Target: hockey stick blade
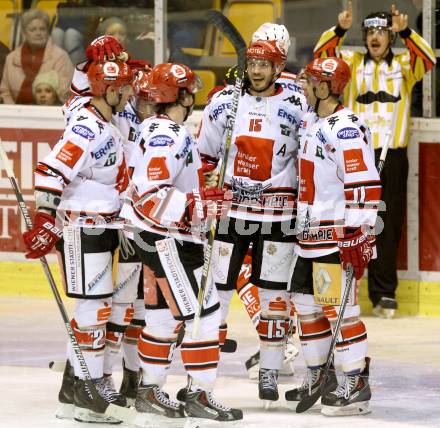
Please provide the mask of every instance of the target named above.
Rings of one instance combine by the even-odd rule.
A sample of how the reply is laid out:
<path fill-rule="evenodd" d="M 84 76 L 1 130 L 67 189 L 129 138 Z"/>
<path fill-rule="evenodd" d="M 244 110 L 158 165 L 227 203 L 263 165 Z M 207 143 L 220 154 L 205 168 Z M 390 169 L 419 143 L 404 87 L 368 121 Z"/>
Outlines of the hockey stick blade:
<path fill-rule="evenodd" d="M 226 16 L 223 15 L 223 13 L 217 10 L 208 10 L 208 17 L 211 23 L 215 25 L 221 32 L 232 44 L 237 54 L 238 60 L 238 66 L 239 70 L 244 70 L 245 66 L 246 56 L 246 51 L 247 47 L 245 42 L 242 36 L 239 32 Z"/>

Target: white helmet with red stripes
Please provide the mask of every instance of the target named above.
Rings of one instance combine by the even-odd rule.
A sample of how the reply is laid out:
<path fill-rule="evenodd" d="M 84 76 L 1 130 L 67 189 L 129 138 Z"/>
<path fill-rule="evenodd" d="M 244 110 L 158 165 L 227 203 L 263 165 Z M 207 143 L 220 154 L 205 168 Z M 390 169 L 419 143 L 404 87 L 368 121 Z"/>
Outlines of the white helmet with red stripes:
<path fill-rule="evenodd" d="M 278 41 L 281 46 L 284 50 L 284 54 L 287 56 L 290 45 L 290 37 L 287 28 L 283 25 L 271 23 L 264 23 L 255 31 L 252 37 L 252 44 L 258 40 Z"/>

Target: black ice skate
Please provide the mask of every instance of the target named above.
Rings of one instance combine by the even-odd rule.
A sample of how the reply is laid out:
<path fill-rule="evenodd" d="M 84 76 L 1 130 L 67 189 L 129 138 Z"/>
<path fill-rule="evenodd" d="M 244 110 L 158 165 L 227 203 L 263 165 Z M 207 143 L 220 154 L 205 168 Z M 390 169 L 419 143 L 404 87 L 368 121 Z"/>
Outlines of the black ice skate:
<path fill-rule="evenodd" d="M 129 406 L 134 405 L 138 391 L 138 387 L 140 379 L 139 375 L 139 371 L 134 371 L 130 370 L 125 367 L 125 362 L 123 359 L 123 376 L 119 392 L 125 397 Z"/>
<path fill-rule="evenodd" d="M 60 419 L 73 419 L 74 415 L 74 383 L 75 381 L 74 370 L 68 359 L 67 361 L 64 370 L 61 388 L 59 392 L 58 397 L 59 405 L 56 411 L 55 416 Z"/>
<path fill-rule="evenodd" d="M 395 315 L 395 313 L 398 307 L 397 301 L 394 298 L 382 297 L 378 303 L 373 309 L 372 312 L 374 316 L 386 319 L 392 319 Z"/>
<path fill-rule="evenodd" d="M 370 359 L 366 357 L 366 365 L 362 373 L 353 375 L 346 375 L 344 380 L 334 391 L 328 392 L 320 399 L 323 406 L 321 413 L 328 416 L 355 415 L 360 415 L 369 413 L 369 401 L 371 398 L 371 392 L 369 384 L 369 365 Z"/>
<path fill-rule="evenodd" d="M 86 391 L 86 384 L 81 380 L 76 380 L 74 388 L 74 401 L 75 405 L 74 414 L 74 419 L 81 422 L 90 422 L 114 424 L 118 424 L 123 421 L 107 416 L 100 412 L 98 408 L 102 406 L 92 401 Z M 126 407 L 127 403 L 125 397 L 116 391 L 111 376 L 108 376 L 92 380 L 95 387 L 100 397 L 105 401 L 112 404 L 123 407 Z"/>
<path fill-rule="evenodd" d="M 183 405 L 170 399 L 168 395 L 157 385 L 141 385 L 139 387 L 135 403 L 135 407 L 138 412 L 148 414 L 148 419 L 158 423 L 162 422 L 167 425 L 171 419 L 180 419 L 185 417 Z"/>
<path fill-rule="evenodd" d="M 307 396 L 314 394 L 321 386 L 323 379 L 325 365 L 324 365 L 314 369 L 308 369 L 302 384 L 299 388 L 296 388 L 285 392 L 285 398 L 287 402 L 295 402 L 295 408 L 296 406 L 297 402 L 303 400 Z M 332 365 L 329 370 L 328 374 L 324 388 L 324 392 L 333 391 L 338 385 L 334 367 Z"/>
<path fill-rule="evenodd" d="M 187 391 L 186 398 L 185 411 L 189 418 L 200 418 L 213 420 L 221 422 L 234 421 L 241 420 L 243 417 L 243 412 L 239 409 L 235 409 L 227 407 L 215 401 L 212 393 L 208 391 L 199 390 L 195 391 Z"/>
<path fill-rule="evenodd" d="M 278 371 L 273 369 L 259 369 L 259 398 L 264 401 L 264 408 L 267 409 L 270 407 L 271 403 L 278 400 L 279 396 L 277 383 L 278 375 Z"/>

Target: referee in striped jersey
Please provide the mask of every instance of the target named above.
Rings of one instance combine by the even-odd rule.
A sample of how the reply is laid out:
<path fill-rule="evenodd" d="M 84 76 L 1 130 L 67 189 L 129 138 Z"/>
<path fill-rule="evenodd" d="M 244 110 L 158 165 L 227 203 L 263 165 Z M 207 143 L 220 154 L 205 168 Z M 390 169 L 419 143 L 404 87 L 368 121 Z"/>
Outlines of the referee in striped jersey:
<path fill-rule="evenodd" d="M 348 0 L 347 9 L 338 14 L 338 24 L 322 34 L 314 50 L 315 57 L 323 57 L 340 55 L 350 67 L 352 77 L 344 92 L 344 104 L 351 109 L 369 125 L 372 134 L 377 162 L 388 132 L 392 132 L 391 142 L 382 176 L 382 199 L 386 204 L 386 211 L 379 212 L 384 224 L 384 230 L 376 239 L 378 258 L 370 262 L 368 272 L 369 296 L 373 304 L 373 312 L 377 317 L 392 318 L 397 308 L 395 293 L 397 286 L 397 250 L 401 235 L 403 218 L 406 206 L 408 168 L 407 147 L 409 136 L 411 93 L 414 86 L 435 64 L 435 54 L 427 42 L 413 30 L 408 27 L 408 15 L 400 14 L 393 4 L 390 12 L 378 12 L 367 15 L 362 24 L 364 41 L 367 49 L 366 54 L 341 49 L 345 34 L 352 24 L 352 2 Z M 398 33 L 407 49 L 404 53 L 394 54 L 391 48 Z"/>

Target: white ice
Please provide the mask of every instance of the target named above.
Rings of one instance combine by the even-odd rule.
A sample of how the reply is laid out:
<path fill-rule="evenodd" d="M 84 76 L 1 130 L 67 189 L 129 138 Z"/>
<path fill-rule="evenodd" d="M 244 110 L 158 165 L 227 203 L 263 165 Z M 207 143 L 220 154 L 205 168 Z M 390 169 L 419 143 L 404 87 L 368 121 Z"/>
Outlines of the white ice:
<path fill-rule="evenodd" d="M 330 418 L 319 414 L 319 406 L 301 415 L 289 410 L 284 399 L 284 391 L 300 384 L 304 374 L 304 363 L 300 356 L 295 362 L 296 373 L 293 377 L 281 378 L 280 399 L 270 410 L 264 411 L 258 395 L 256 382 L 248 379 L 243 362 L 257 350 L 257 336 L 243 310 L 237 308 L 232 311 L 229 322 L 230 332 L 229 337 L 237 339 L 239 345 L 236 354 L 223 354 L 215 394 L 218 400 L 230 406 L 241 408 L 244 412 L 244 419 L 238 426 L 244 427 L 281 428 L 347 427 L 366 428 L 393 428 L 440 427 L 440 318 L 400 318 L 393 320 L 366 319 L 370 347 L 369 354 L 372 358 L 370 380 L 373 396 L 370 406 L 372 413 L 363 416 Z M 0 307 L 0 428 L 78 428 L 91 426 L 72 421 L 58 420 L 53 416 L 57 405 L 57 396 L 62 374 L 52 372 L 47 367 L 50 360 L 64 360 L 66 336 L 55 302 L 47 299 L 11 298 L 1 297 Z M 187 382 L 179 360 L 173 366 L 165 389 L 172 395 Z M 115 374 L 116 381 L 120 382 L 121 372 L 119 366 Z M 102 424 L 92 424 L 92 428 L 109 427 Z M 226 428 L 230 424 L 221 424 Z M 198 426 L 203 427 L 202 421 Z"/>

